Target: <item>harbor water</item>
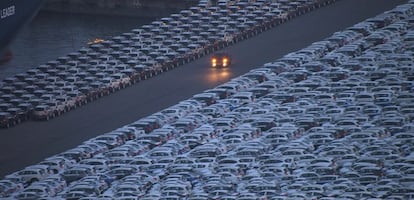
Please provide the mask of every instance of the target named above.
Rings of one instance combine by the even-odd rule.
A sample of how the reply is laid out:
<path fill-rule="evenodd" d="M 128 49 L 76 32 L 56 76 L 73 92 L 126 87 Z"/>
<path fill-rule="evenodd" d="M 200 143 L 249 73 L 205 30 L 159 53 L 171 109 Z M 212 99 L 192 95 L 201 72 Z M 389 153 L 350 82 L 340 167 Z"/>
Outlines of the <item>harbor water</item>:
<path fill-rule="evenodd" d="M 26 71 L 39 65 L 55 59 L 59 57 L 78 50 L 83 47 L 86 47 L 88 42 L 97 38 L 104 39 L 109 39 L 114 36 L 127 32 L 144 24 L 149 23 L 155 19 L 146 18 L 119 16 L 91 15 L 79 14 L 58 13 L 46 12 L 39 12 L 37 16 L 19 32 L 15 39 L 12 43 L 10 47 L 12 54 L 12 59 L 5 63 L 0 64 L 0 80 Z"/>

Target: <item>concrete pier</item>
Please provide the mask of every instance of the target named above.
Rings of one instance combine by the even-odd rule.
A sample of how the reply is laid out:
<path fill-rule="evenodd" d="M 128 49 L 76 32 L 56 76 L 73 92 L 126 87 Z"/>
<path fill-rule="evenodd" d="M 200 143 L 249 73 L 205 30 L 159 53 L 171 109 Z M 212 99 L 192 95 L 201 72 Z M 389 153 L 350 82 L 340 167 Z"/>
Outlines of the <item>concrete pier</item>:
<path fill-rule="evenodd" d="M 155 17 L 164 16 L 190 7 L 197 4 L 198 0 L 46 0 L 42 8 L 42 11 L 73 13 L 87 14 L 110 15 L 133 16 L 153 18 Z"/>

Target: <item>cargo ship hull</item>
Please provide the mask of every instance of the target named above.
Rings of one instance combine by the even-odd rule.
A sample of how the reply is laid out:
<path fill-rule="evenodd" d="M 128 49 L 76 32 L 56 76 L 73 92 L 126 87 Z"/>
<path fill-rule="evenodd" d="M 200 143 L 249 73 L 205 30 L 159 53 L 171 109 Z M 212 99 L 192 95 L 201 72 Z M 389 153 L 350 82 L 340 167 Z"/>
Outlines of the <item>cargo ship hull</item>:
<path fill-rule="evenodd" d="M 36 14 L 40 8 L 44 0 L 1 0 L 0 3 L 0 60 L 4 60 L 5 58 L 10 57 L 10 53 L 8 48 L 10 44 L 17 34 L 19 30 L 33 18 Z"/>

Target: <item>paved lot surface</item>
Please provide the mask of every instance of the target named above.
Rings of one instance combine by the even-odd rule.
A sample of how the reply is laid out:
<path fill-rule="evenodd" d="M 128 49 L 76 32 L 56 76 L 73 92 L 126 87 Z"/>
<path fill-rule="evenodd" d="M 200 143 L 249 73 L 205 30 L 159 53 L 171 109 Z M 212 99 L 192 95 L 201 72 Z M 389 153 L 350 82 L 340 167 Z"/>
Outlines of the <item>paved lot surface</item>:
<path fill-rule="evenodd" d="M 48 122 L 37 122 L 29 121 L 12 128 L 0 130 L 0 177 L 40 161 L 45 158 L 73 147 L 90 138 L 137 120 L 190 97 L 195 94 L 225 82 L 263 64 L 274 60 L 290 52 L 295 51 L 331 35 L 333 32 L 342 30 L 347 27 L 406 2 L 402 0 L 341 0 L 334 4 L 301 16 L 262 34 L 258 36 L 244 41 L 223 50 L 233 55 L 233 66 L 226 70 L 215 70 L 208 67 L 208 56 L 140 83 L 65 114 Z"/>

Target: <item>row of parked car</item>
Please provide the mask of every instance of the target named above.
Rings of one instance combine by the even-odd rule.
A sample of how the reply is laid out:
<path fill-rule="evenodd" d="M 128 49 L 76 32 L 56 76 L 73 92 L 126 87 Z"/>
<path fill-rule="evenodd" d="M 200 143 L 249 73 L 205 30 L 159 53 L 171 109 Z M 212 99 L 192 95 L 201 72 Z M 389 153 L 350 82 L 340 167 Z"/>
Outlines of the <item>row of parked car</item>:
<path fill-rule="evenodd" d="M 48 158 L 36 164 L 6 176 L 0 183 L 1 197 L 7 199 L 176 199 L 198 200 L 215 199 L 238 199 L 247 200 L 270 199 L 319 199 L 323 200 L 344 199 L 388 199 L 401 200 L 414 198 L 414 47 L 414 0 L 352 26 L 323 40 L 252 70 L 245 74 L 137 121 L 84 142 L 77 147 Z"/>
<path fill-rule="evenodd" d="M 47 120 L 125 87 L 191 61 L 199 57 L 265 30 L 294 16 L 326 4 L 333 2 L 333 0 L 316 0 L 272 1 L 265 0 L 255 1 L 235 1 L 221 1 L 216 5 L 208 5 L 202 2 L 198 5 L 140 27 L 129 32 L 91 45 L 25 72 L 2 80 L 0 88 L 0 127 L 10 127 L 28 119 Z"/>

